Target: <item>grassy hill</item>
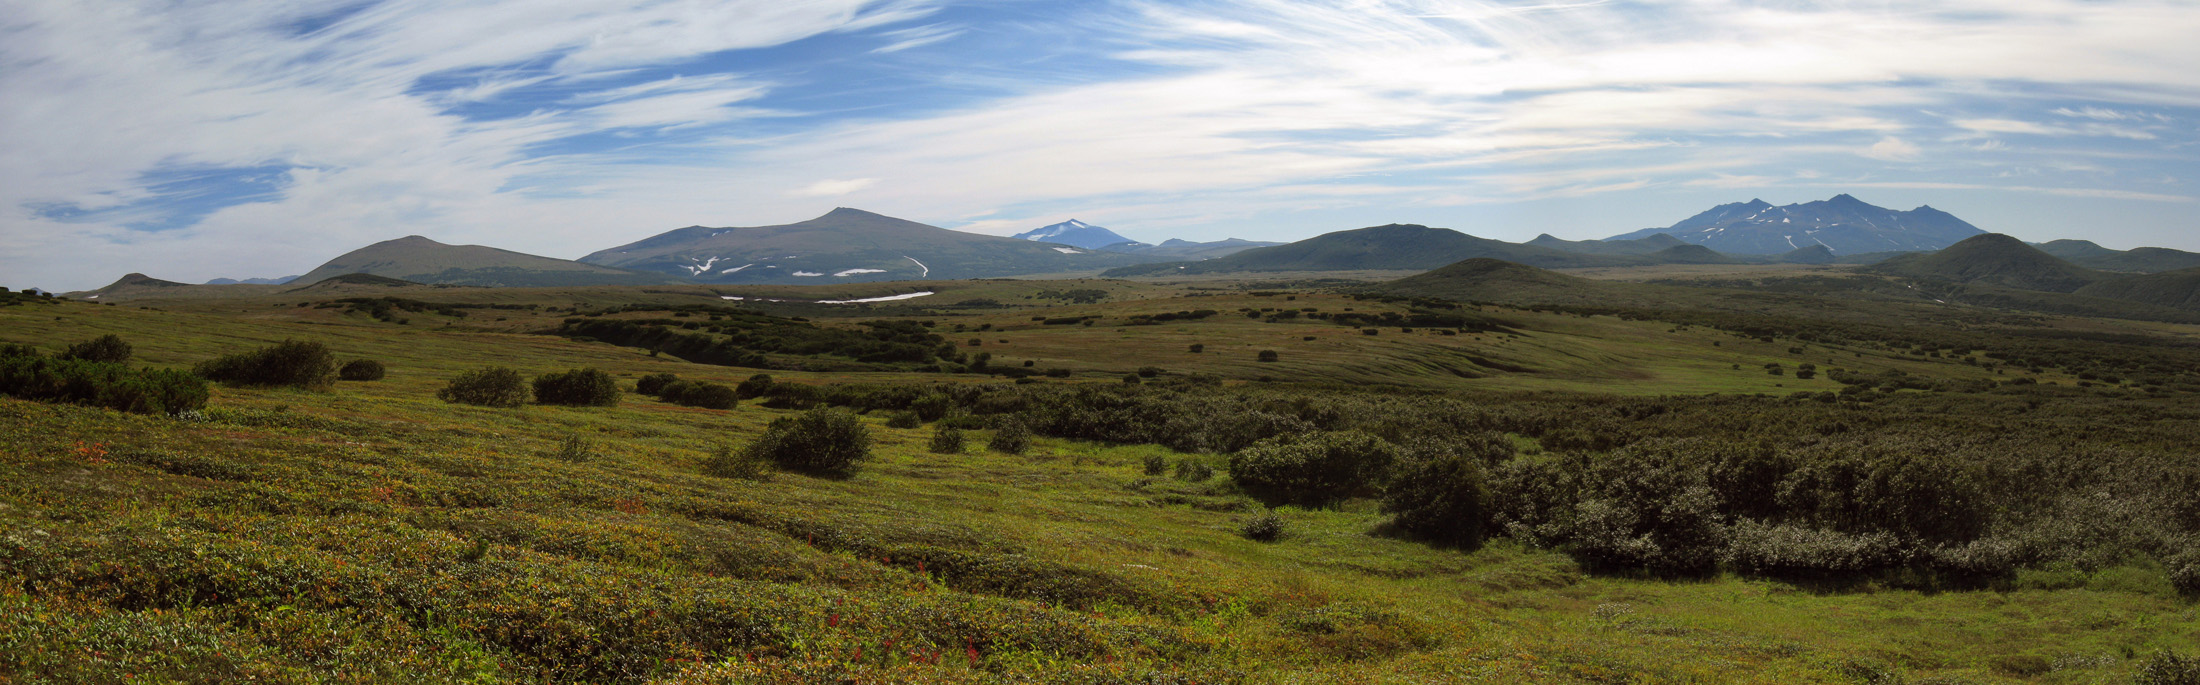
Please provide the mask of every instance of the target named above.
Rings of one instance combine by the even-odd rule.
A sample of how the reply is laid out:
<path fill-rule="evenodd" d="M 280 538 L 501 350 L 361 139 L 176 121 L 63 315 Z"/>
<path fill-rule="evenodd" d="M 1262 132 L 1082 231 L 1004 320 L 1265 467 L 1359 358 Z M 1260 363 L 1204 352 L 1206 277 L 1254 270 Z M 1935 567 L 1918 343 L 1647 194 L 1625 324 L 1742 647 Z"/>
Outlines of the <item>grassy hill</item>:
<path fill-rule="evenodd" d="M 2088 241 L 2065 239 L 2044 243 L 2037 246 L 2040 250 L 2084 267 L 2108 271 L 2154 273 L 2200 267 L 2200 253 L 2155 247 L 2140 247 L 2125 251 L 2113 250 Z"/>
<path fill-rule="evenodd" d="M 530 287 L 649 284 L 674 282 L 671 278 L 604 266 L 537 256 L 482 246 L 445 244 L 420 236 L 408 236 L 367 246 L 336 257 L 292 282 L 312 284 L 348 274 L 361 273 L 419 283 L 500 287 Z"/>
<path fill-rule="evenodd" d="M 2107 278 L 2085 286 L 2075 291 L 2078 295 L 2129 301 L 2188 310 L 2200 310 L 2200 268 L 2176 270 L 2142 275 Z"/>
<path fill-rule="evenodd" d="M 1545 234 L 1521 244 L 1581 254 L 1606 255 L 1646 255 L 1669 248 L 1688 244 L 1686 242 L 1667 234 L 1659 233 L 1636 239 L 1569 241 Z"/>
<path fill-rule="evenodd" d="M 1985 234 L 1962 240 L 1944 249 L 1928 253 L 1918 253 L 1891 258 L 1865 268 L 1865 272 L 1932 280 L 1966 283 L 1980 282 L 2027 290 L 2069 293 L 2103 278 L 2103 274 L 2077 266 L 2033 247 L 2015 238 L 1999 234 Z"/>
<path fill-rule="evenodd" d="M 1099 271 L 1111 267 L 1148 262 L 1157 258 L 955 231 L 850 208 L 838 208 L 816 219 L 780 226 L 719 228 L 696 226 L 679 229 L 581 257 L 583 262 L 651 272 L 684 282 L 730 284 L 801 284 L 903 280 L 944 280 Z"/>

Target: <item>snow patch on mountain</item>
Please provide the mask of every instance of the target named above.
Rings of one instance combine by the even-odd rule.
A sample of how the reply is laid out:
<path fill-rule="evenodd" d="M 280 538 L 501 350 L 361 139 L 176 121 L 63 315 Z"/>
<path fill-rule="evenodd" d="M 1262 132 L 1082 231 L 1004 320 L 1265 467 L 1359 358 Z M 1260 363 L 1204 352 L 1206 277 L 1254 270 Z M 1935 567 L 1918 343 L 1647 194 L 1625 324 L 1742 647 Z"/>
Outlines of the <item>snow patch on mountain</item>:
<path fill-rule="evenodd" d="M 855 268 L 857 269 L 849 269 L 837 272 L 833 274 L 836 277 L 845 277 L 853 275 L 869 273 L 885 273 L 885 270 L 875 269 Z"/>

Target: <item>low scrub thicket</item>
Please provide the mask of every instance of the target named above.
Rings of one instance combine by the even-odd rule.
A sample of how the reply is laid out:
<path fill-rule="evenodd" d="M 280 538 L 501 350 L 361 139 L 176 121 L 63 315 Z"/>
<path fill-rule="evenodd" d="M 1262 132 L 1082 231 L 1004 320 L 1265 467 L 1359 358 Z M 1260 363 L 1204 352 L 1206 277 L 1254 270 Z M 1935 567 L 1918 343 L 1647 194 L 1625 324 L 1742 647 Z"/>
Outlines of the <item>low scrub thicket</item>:
<path fill-rule="evenodd" d="M 820 408 L 772 421 L 760 436 L 746 448 L 751 458 L 772 463 L 789 470 L 823 476 L 842 477 L 853 475 L 861 463 L 870 457 L 871 438 L 869 431 L 853 413 L 838 409 Z"/>
<path fill-rule="evenodd" d="M 0 394 L 36 401 L 86 405 L 133 413 L 174 414 L 197 409 L 205 405 L 209 394 L 205 380 L 188 372 L 156 369 L 132 369 L 122 364 L 77 358 L 47 358 L 28 346 L 0 345 Z"/>
<path fill-rule="evenodd" d="M 1470 546 L 1497 536 L 1560 549 L 1598 571 L 1690 575 L 1722 570 L 1816 582 L 1876 577 L 1926 584 L 2012 583 L 2017 569 L 2056 566 L 2095 572 L 2146 559 L 2182 591 L 2200 593 L 2200 465 L 2181 450 L 2200 439 L 2200 409 L 2044 388 L 1969 395 L 1912 393 L 1858 397 L 1808 392 L 1782 398 L 1735 396 L 1644 398 L 1550 395 L 1500 396 L 1481 402 L 1414 391 L 1222 388 L 1172 378 L 1149 384 L 880 386 L 842 385 L 806 389 L 805 402 L 870 410 L 920 410 L 991 426 L 1022 425 L 1036 435 L 1231 455 L 1231 476 L 1239 486 L 1274 503 L 1325 504 L 1351 497 L 1378 498 L 1401 532 L 1440 544 Z"/>
<path fill-rule="evenodd" d="M 340 380 L 349 381 L 380 381 L 386 376 L 386 368 L 381 362 L 367 359 L 357 359 L 346 363 L 339 370 L 338 375 Z"/>
<path fill-rule="evenodd" d="M 207 379 L 231 385 L 272 387 L 283 386 L 311 389 L 327 389 L 337 380 L 338 365 L 335 356 L 320 342 L 287 340 L 281 343 L 249 352 L 230 355 L 203 362 L 194 368 L 197 374 Z"/>
<path fill-rule="evenodd" d="M 592 368 L 578 368 L 564 372 L 545 374 L 534 379 L 532 384 L 535 401 L 539 404 L 573 406 L 617 406 L 620 390 L 617 383 L 608 373 Z"/>
<path fill-rule="evenodd" d="M 636 391 L 670 403 L 701 408 L 725 410 L 734 408 L 740 396 L 737 389 L 711 382 L 682 380 L 672 373 L 659 373 L 646 376 L 636 381 Z"/>
<path fill-rule="evenodd" d="M 438 399 L 450 403 L 507 408 L 523 406 L 529 399 L 529 388 L 518 371 L 502 367 L 489 367 L 462 373 L 437 392 Z"/>
<path fill-rule="evenodd" d="M 128 361 L 132 354 L 132 346 L 117 335 L 106 334 L 92 340 L 74 344 L 67 348 L 59 357 L 65 359 L 112 363 L 122 363 Z"/>

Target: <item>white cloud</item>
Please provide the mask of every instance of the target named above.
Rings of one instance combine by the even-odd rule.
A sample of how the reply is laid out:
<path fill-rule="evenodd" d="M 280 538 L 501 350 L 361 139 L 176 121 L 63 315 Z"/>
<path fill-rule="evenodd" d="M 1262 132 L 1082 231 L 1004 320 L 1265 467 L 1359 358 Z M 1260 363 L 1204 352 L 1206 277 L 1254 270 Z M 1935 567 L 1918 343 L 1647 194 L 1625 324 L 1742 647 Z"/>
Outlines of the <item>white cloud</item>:
<path fill-rule="evenodd" d="M 1889 136 L 1883 138 L 1859 154 L 1870 158 L 1893 162 L 1905 162 L 1919 160 L 1922 156 L 1922 150 L 1916 145 L 1895 137 Z"/>
<path fill-rule="evenodd" d="M 870 187 L 878 181 L 874 178 L 858 178 L 856 179 L 824 179 L 799 189 L 793 190 L 790 194 L 803 197 L 822 197 L 846 195 Z"/>

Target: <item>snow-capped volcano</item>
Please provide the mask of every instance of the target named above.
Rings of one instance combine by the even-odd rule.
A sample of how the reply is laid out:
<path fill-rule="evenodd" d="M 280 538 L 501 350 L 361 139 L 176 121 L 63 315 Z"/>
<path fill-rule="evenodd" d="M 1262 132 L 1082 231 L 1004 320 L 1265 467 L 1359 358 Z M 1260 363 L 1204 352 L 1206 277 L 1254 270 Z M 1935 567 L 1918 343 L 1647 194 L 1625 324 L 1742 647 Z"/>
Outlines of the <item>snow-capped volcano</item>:
<path fill-rule="evenodd" d="M 1759 200 L 1721 205 L 1668 227 L 1645 229 L 1606 240 L 1638 239 L 1660 233 L 1729 254 L 1779 254 L 1820 244 L 1838 254 L 1898 251 L 1927 251 L 1940 249 L 1985 232 L 1954 216 L 1926 205 L 1904 212 L 1871 205 L 1844 193 L 1828 200 L 1778 206 Z"/>
<path fill-rule="evenodd" d="M 1054 243 L 1089 249 L 1096 249 L 1128 243 L 1132 246 L 1144 245 L 1119 235 L 1103 227 L 1087 224 L 1075 219 L 1050 225 L 1012 236 L 1017 239 Z"/>

